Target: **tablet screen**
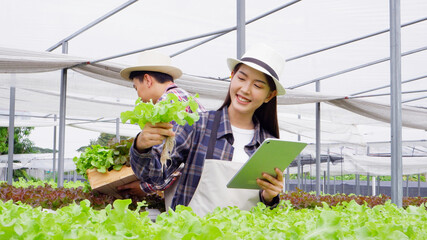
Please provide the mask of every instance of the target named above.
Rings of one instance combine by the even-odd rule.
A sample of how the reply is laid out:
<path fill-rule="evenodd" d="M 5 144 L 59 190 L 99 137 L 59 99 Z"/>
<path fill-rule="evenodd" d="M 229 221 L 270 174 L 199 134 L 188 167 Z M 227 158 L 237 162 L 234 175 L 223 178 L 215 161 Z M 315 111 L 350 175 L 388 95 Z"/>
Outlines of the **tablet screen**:
<path fill-rule="evenodd" d="M 305 147 L 307 143 L 286 141 L 279 139 L 267 138 L 250 158 L 233 177 L 227 185 L 228 188 L 260 189 L 255 180 L 262 177 L 262 173 L 267 173 L 273 176 L 276 176 L 274 169 L 279 167 L 283 172 Z"/>

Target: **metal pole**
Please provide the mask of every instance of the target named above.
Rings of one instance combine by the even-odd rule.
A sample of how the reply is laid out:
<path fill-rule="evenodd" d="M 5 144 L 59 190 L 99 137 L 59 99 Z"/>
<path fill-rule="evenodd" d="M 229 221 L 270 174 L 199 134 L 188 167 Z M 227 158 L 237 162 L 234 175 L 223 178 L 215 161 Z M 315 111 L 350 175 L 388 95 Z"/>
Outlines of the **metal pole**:
<path fill-rule="evenodd" d="M 360 37 L 347 41 L 337 44 L 327 47 L 307 53 L 303 54 L 293 57 L 286 59 L 286 63 L 287 62 L 294 60 L 311 55 L 317 53 L 335 48 L 341 46 L 351 43 L 361 40 L 378 35 L 384 33 L 389 32 L 390 29 L 385 29 L 381 31 L 380 31 L 370 34 Z M 402 25 L 402 27 L 410 26 L 410 25 L 414 24 L 427 20 L 427 18 L 422 18 Z"/>
<path fill-rule="evenodd" d="M 240 59 L 245 52 L 245 0 L 237 0 L 237 49 L 237 58 Z"/>
<path fill-rule="evenodd" d="M 336 194 L 336 176 L 334 176 L 334 181 L 333 194 Z"/>
<path fill-rule="evenodd" d="M 344 184 L 343 169 L 343 165 L 342 167 L 343 161 L 341 161 L 341 185 L 342 183 L 341 193 L 344 193 Z M 341 157 L 342 159 L 343 155 L 342 151 L 343 147 L 341 147 Z"/>
<path fill-rule="evenodd" d="M 297 157 L 297 185 L 299 189 L 303 189 L 301 187 L 301 176 L 302 177 L 304 173 L 303 172 L 303 168 L 301 164 L 301 155 L 300 153 Z M 299 134 L 298 133 L 297 138 L 298 142 L 302 141 L 301 140 L 301 135 Z M 298 119 L 301 119 L 301 115 L 299 113 L 298 115 Z M 303 185 L 305 183 L 303 182 L 302 182 Z"/>
<path fill-rule="evenodd" d="M 153 46 L 124 53 L 91 61 L 90 60 L 90 64 L 108 60 L 125 56 L 145 51 L 176 44 L 193 40 L 210 36 L 214 36 L 212 38 L 202 42 L 210 41 L 218 37 L 212 35 L 223 35 L 229 32 L 236 30 L 238 28 L 235 26 L 231 27 L 225 29 L 212 32 L 199 35 L 178 40 L 171 42 L 160 44 Z M 302 0 L 294 0 L 294 1 L 287 3 L 265 13 L 246 22 L 246 24 L 249 24 L 267 16 L 280 10 L 290 6 Z M 197 44 L 193 46 L 185 49 L 187 50 L 191 49 L 197 46 L 201 45 L 201 43 L 197 43 Z M 183 51 L 180 51 L 171 55 L 171 57 L 183 53 Z"/>
<path fill-rule="evenodd" d="M 370 175 L 368 172 L 367 177 L 367 194 L 365 195 L 370 195 Z"/>
<path fill-rule="evenodd" d="M 326 179 L 326 171 L 323 171 L 323 180 L 322 193 L 324 194 L 325 193 Z"/>
<path fill-rule="evenodd" d="M 344 98 L 349 99 L 364 98 L 371 97 L 386 96 L 390 95 L 391 97 L 391 93 L 381 93 L 379 94 L 375 94 L 367 95 L 351 96 L 346 97 Z M 422 93 L 427 92 L 427 89 L 422 89 L 424 90 L 420 90 L 406 91 L 400 93 L 402 94 L 407 94 L 418 93 Z M 421 97 L 424 98 L 426 97 Z M 418 100 L 420 99 L 415 99 Z"/>
<path fill-rule="evenodd" d="M 420 175 L 418 172 L 418 196 L 421 196 L 420 191 L 421 186 L 420 181 Z"/>
<path fill-rule="evenodd" d="M 331 175 L 330 170 L 331 170 L 330 167 L 331 169 L 330 163 L 331 165 L 331 160 L 330 151 L 328 147 L 328 160 L 327 171 L 326 169 L 327 173 L 327 178 L 329 179 L 325 182 L 327 183 L 326 192 L 327 193 L 329 194 L 329 192 L 330 194 L 329 189 L 330 191 L 329 186 L 330 181 L 329 183 L 330 173 Z"/>
<path fill-rule="evenodd" d="M 360 195 L 360 176 L 359 174 L 355 174 L 355 182 L 356 182 L 355 187 L 356 189 L 355 188 L 355 193 L 356 195 Z"/>
<path fill-rule="evenodd" d="M 297 157 L 297 187 L 301 189 L 301 168 L 300 170 L 301 164 L 301 158 L 299 154 Z"/>
<path fill-rule="evenodd" d="M 46 51 L 50 52 L 57 48 L 62 44 L 65 42 L 67 42 L 73 38 L 77 36 L 81 33 L 87 30 L 106 19 L 123 9 L 132 4 L 136 2 L 138 0 L 131 0 L 123 4 L 117 8 L 113 10 L 101 17 L 97 19 L 91 23 L 82 28 L 76 32 L 60 41 L 48 49 Z"/>
<path fill-rule="evenodd" d="M 316 195 L 319 196 L 320 194 L 320 164 L 321 160 L 320 151 L 320 125 L 320 102 L 317 102 L 316 105 Z M 320 83 L 318 80 L 316 83 L 316 92 L 320 92 Z"/>
<path fill-rule="evenodd" d="M 9 185 L 12 185 L 13 179 L 13 164 L 14 144 L 14 132 L 15 112 L 15 86 L 14 79 L 12 79 L 13 82 L 11 87 L 10 88 L 10 97 L 9 102 L 10 100 L 9 118 L 8 139 L 8 166 L 7 177 L 7 181 Z"/>
<path fill-rule="evenodd" d="M 419 100 L 427 98 L 427 96 L 422 96 L 424 97 L 413 98 L 415 99 L 410 99 L 403 101 L 402 102 L 402 103 L 406 103 Z"/>
<path fill-rule="evenodd" d="M 372 196 L 375 196 L 376 194 L 376 180 L 375 182 L 376 178 L 374 175 L 372 178 Z"/>
<path fill-rule="evenodd" d="M 56 168 L 56 148 L 57 146 L 56 147 L 57 138 L 56 140 L 57 136 L 57 128 L 56 123 L 57 119 L 57 115 L 55 113 L 54 117 L 55 127 L 54 125 L 53 142 L 53 177 L 52 177 L 55 182 Z"/>
<path fill-rule="evenodd" d="M 232 31 L 226 31 L 228 32 L 221 33 L 217 35 L 215 35 L 209 38 L 199 42 L 195 44 L 181 50 L 175 53 L 170 55 L 171 59 L 172 58 L 183 53 L 188 51 L 203 44 L 211 41 L 228 33 Z"/>
<path fill-rule="evenodd" d="M 370 92 L 386 88 L 390 87 L 390 84 L 386 85 L 383 86 L 379 87 L 378 87 L 363 91 L 351 94 L 348 96 L 354 96 Z M 423 76 L 418 77 L 403 81 L 402 80 L 402 84 L 404 83 L 408 83 L 414 81 L 420 80 L 427 77 L 427 75 L 423 75 Z"/>
<path fill-rule="evenodd" d="M 290 173 L 289 166 L 286 170 L 285 183 L 286 181 L 286 190 L 289 191 L 290 191 L 290 182 L 289 184 L 290 178 Z"/>
<path fill-rule="evenodd" d="M 66 118 L 66 120 L 71 120 L 84 121 L 88 121 L 84 123 L 102 122 L 114 122 L 116 121 L 114 117 L 114 119 L 108 119 L 100 120 L 104 118 L 102 117 L 103 118 L 95 119 L 96 120 L 91 119 L 73 118 Z M 53 117 L 43 116 L 31 115 L 23 114 L 25 115 L 15 114 L 15 116 L 33 117 L 36 118 L 55 118 Z M 8 114 L 4 114 L 0 113 L 0 116 L 9 116 Z M 72 123 L 74 124 L 78 124 L 83 122 L 78 122 L 80 123 Z M 132 105 L 127 105 L 130 106 Z M 126 124 L 128 124 L 127 122 Z"/>
<path fill-rule="evenodd" d="M 64 175 L 64 152 L 65 146 L 64 148 L 65 140 L 65 126 L 66 104 L 67 81 L 67 69 L 62 69 L 61 73 L 61 77 L 60 100 L 60 106 L 59 129 L 59 141 L 58 164 L 58 176 L 57 183 L 58 187 L 63 187 Z M 62 45 L 62 53 L 67 55 L 68 51 L 68 42 L 63 42 Z"/>
<path fill-rule="evenodd" d="M 391 160 L 391 196 L 392 202 L 396 204 L 398 207 L 402 207 L 402 199 L 403 195 L 402 182 L 402 137 L 401 104 L 401 50 L 400 17 L 400 0 L 390 0 L 390 60 L 391 82 L 390 86 L 391 94 Z"/>
<path fill-rule="evenodd" d="M 116 118 L 116 141 L 119 142 L 120 142 L 120 131 L 119 133 L 120 129 L 120 118 Z"/>
<path fill-rule="evenodd" d="M 303 165 L 301 165 L 301 169 L 302 181 L 303 186 L 302 186 L 304 191 L 308 190 L 307 189 L 307 177 L 303 170 Z"/>
<path fill-rule="evenodd" d="M 364 64 L 354 67 L 350 68 L 320 77 L 315 79 L 311 80 L 298 84 L 288 87 L 290 89 L 294 89 L 300 87 L 319 81 L 333 77 L 346 73 L 350 72 L 367 67 L 384 62 L 388 61 L 390 60 L 389 56 L 388 58 L 385 58 L 374 61 Z M 401 56 L 404 56 L 427 50 L 427 47 L 424 47 L 402 53 Z"/>
<path fill-rule="evenodd" d="M 408 198 L 409 194 L 409 175 L 405 176 L 407 177 L 406 182 L 406 195 Z"/>

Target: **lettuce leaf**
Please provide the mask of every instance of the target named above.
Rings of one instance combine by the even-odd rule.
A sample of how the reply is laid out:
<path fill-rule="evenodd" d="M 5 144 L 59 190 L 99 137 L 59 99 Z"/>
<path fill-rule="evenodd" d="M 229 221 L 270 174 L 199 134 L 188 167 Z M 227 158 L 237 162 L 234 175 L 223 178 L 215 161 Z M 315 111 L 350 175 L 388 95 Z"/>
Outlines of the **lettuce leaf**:
<path fill-rule="evenodd" d="M 160 101 L 155 104 L 151 101 L 147 103 L 142 102 L 140 98 L 136 99 L 134 110 L 122 112 L 120 116 L 122 123 L 126 123 L 128 121 L 132 124 L 138 124 L 142 130 L 147 122 L 148 123 L 155 124 L 161 122 L 175 122 L 179 125 L 185 125 L 187 122 L 190 126 L 199 120 L 199 115 L 197 111 L 198 105 L 194 98 L 200 97 L 197 93 L 194 97 L 190 96 L 187 101 L 180 101 L 176 95 L 170 92 L 164 100 Z M 192 113 L 190 113 L 186 110 L 191 109 Z"/>

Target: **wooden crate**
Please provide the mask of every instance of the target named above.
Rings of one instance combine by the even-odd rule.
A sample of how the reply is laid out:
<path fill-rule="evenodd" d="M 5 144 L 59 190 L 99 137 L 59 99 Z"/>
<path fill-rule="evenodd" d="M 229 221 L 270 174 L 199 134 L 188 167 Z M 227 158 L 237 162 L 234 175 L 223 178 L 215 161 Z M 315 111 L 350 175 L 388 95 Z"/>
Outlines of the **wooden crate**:
<path fill-rule="evenodd" d="M 100 173 L 95 169 L 88 169 L 87 172 L 89 182 L 92 189 L 96 191 L 116 197 L 121 199 L 122 197 L 118 192 L 116 187 L 138 180 L 134 173 L 131 167 L 123 166 L 120 171 L 112 170 L 108 172 L 104 173 Z"/>

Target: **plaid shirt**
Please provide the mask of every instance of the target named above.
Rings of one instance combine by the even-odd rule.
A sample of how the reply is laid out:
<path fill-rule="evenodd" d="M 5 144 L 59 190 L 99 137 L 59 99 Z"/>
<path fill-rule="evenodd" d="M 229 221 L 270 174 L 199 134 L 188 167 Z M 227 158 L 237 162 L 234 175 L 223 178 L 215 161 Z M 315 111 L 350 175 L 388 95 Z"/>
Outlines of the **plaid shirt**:
<path fill-rule="evenodd" d="M 179 87 L 174 83 L 171 83 L 166 89 L 162 96 L 159 98 L 157 102 L 161 101 L 166 98 L 169 93 L 173 93 L 174 94 L 178 97 L 179 101 L 187 101 L 189 96 L 191 96 L 188 92 L 183 89 Z M 205 112 L 206 110 L 200 103 L 198 100 L 199 99 L 194 98 L 194 99 L 198 104 L 199 108 L 196 110 L 200 113 L 201 112 Z M 189 108 L 185 110 L 188 112 L 192 112 L 190 108 Z"/>
<path fill-rule="evenodd" d="M 159 190 L 159 191 L 165 189 L 172 184 L 175 177 L 180 176 L 180 172 L 178 168 L 177 171 L 171 174 L 170 178 L 162 185 L 152 185 L 145 182 L 141 182 L 140 185 L 141 189 L 146 193 L 150 194 L 155 192 Z M 157 102 L 161 101 L 166 98 L 169 93 L 173 93 L 174 94 L 178 97 L 179 101 L 187 101 L 189 96 L 191 96 L 188 92 L 183 89 L 178 87 L 175 83 L 171 83 L 166 89 L 162 96 L 159 98 Z M 197 99 L 193 99 L 199 104 L 198 112 L 203 112 L 207 111 L 205 109 L 200 103 Z M 188 112 L 192 112 L 190 108 L 188 106 L 186 110 Z"/>
<path fill-rule="evenodd" d="M 154 186 L 162 186 L 166 185 L 171 181 L 172 175 L 183 163 L 182 175 L 179 179 L 176 192 L 172 202 L 172 210 L 177 205 L 188 205 L 194 194 L 200 179 L 207 150 L 212 127 L 214 119 L 215 111 L 201 112 L 199 121 L 190 126 L 188 124 L 184 126 L 174 125 L 175 135 L 175 147 L 171 154 L 171 161 L 168 161 L 164 171 L 159 160 L 162 149 L 162 145 L 153 146 L 150 151 L 146 153 L 139 153 L 133 145 L 130 152 L 131 162 L 131 166 L 135 174 L 142 180 Z M 233 156 L 233 147 L 232 145 L 234 140 L 228 114 L 228 107 L 222 108 L 222 113 L 217 135 L 217 139 L 213 153 L 213 158 L 216 159 L 231 161 Z M 244 147 L 246 152 L 250 157 L 260 145 L 262 143 L 261 139 L 272 138 L 276 138 L 259 127 L 259 122 L 255 119 L 255 130 L 254 137 L 250 143 Z"/>

